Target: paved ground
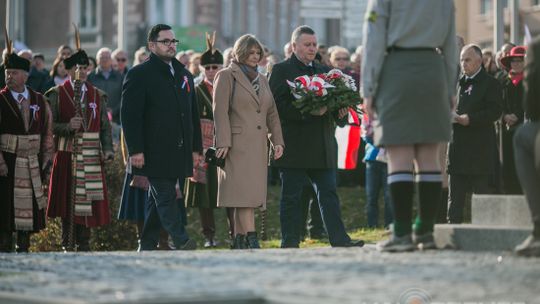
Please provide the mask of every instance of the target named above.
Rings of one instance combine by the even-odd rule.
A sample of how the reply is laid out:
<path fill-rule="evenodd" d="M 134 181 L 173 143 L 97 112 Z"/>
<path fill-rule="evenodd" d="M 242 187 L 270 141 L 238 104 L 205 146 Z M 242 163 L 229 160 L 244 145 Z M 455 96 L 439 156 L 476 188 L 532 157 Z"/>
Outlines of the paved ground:
<path fill-rule="evenodd" d="M 221 250 L 186 252 L 118 252 L 75 254 L 52 253 L 30 254 L 0 254 L 0 303 L 27 302 L 37 298 L 41 302 L 60 303 L 61 298 L 66 303 L 109 303 L 113 302 L 150 303 L 208 303 L 218 299 L 229 299 L 233 303 L 398 303 L 400 298 L 427 297 L 438 303 L 540 303 L 540 259 L 513 258 L 509 253 L 479 253 L 448 251 L 422 252 L 399 254 L 380 254 L 371 245 L 364 248 L 343 249 L 321 248 L 317 249 L 240 251 Z"/>

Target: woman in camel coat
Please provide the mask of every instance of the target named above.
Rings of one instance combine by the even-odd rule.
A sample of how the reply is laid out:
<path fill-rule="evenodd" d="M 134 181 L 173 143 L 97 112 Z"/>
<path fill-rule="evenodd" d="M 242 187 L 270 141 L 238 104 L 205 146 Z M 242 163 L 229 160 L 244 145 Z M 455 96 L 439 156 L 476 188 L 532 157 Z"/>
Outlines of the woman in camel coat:
<path fill-rule="evenodd" d="M 262 46 L 258 40 L 252 35 L 244 35 L 236 41 L 233 49 L 234 59 L 230 66 L 219 72 L 216 77 L 213 95 L 214 103 L 213 107 L 216 136 L 217 157 L 225 158 L 225 167 L 218 170 L 218 207 L 234 207 L 235 229 L 234 249 L 252 248 L 259 248 L 255 227 L 255 208 L 265 207 L 267 192 L 267 174 L 268 156 L 267 139 L 270 134 L 275 159 L 280 158 L 283 153 L 284 144 L 278 112 L 266 77 L 257 72 L 257 64 L 264 54 Z"/>

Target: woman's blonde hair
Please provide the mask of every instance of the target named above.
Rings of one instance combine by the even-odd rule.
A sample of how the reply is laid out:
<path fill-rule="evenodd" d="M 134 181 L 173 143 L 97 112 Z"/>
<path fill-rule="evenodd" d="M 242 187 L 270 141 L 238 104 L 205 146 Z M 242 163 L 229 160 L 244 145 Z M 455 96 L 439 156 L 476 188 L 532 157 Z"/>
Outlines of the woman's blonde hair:
<path fill-rule="evenodd" d="M 346 48 L 339 46 L 333 46 L 331 49 L 331 51 L 329 50 L 331 60 L 335 59 L 336 56 L 341 53 L 345 53 L 348 57 L 350 57 L 350 53 Z"/>
<path fill-rule="evenodd" d="M 260 49 L 261 55 L 258 61 L 261 61 L 264 55 L 264 49 L 262 45 L 255 36 L 250 34 L 246 34 L 237 39 L 234 45 L 233 49 L 234 57 L 240 62 L 245 62 L 249 56 L 251 49 L 255 46 Z"/>

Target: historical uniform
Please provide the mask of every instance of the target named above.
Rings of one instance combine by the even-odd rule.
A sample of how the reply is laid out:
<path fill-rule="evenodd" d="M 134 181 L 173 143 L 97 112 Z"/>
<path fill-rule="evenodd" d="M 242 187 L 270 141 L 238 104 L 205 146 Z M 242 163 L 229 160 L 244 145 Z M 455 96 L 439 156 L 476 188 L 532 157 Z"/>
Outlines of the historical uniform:
<path fill-rule="evenodd" d="M 8 81 L 7 85 L 0 92 L 0 167 L 7 168 L 7 175 L 0 177 L 0 251 L 8 252 L 12 251 L 12 233 L 17 230 L 17 252 L 28 252 L 30 232 L 35 232 L 45 228 L 45 222 L 46 194 L 42 186 L 46 185 L 45 181 L 54 151 L 52 135 L 52 120 L 50 108 L 45 98 L 40 94 L 25 86 L 22 81 L 23 92 L 15 92 Z M 8 54 L 4 60 L 6 70 L 16 69 L 28 72 L 30 67 L 30 62 L 10 52 L 9 40 L 6 36 L 8 47 Z"/>
<path fill-rule="evenodd" d="M 110 223 L 110 215 L 101 152 L 111 156 L 113 150 L 110 126 L 106 112 L 107 97 L 104 92 L 96 88 L 88 82 L 82 82 L 79 87 L 76 80 L 70 78 L 61 85 L 52 88 L 46 94 L 50 101 L 53 115 L 55 140 L 57 150 L 54 160 L 50 183 L 49 204 L 47 212 L 48 217 L 62 217 L 62 233 L 64 247 L 76 244 L 70 244 L 70 238 L 76 242 L 79 250 L 89 250 L 90 227 L 101 226 Z M 84 50 L 80 50 L 64 61 L 67 70 L 79 65 L 83 66 L 88 64 L 88 59 Z M 76 116 L 82 117 L 84 122 L 78 130 L 73 130 L 70 126 L 70 120 Z M 72 179 L 76 175 L 76 181 Z"/>
<path fill-rule="evenodd" d="M 199 209 L 203 235 L 206 238 L 205 247 L 217 246 L 214 239 L 215 231 L 215 226 L 214 213 L 213 209 L 217 208 L 217 192 L 218 188 L 217 173 L 217 167 L 201 160 L 199 164 L 194 164 L 193 177 L 186 179 L 185 190 L 185 199 L 186 207 L 193 207 Z M 213 103 L 213 82 L 205 77 L 201 83 L 197 85 L 195 89 L 197 97 L 201 128 L 203 148 L 204 152 L 213 145 L 214 135 L 214 116 L 212 111 Z M 208 35 L 207 40 L 207 50 L 201 55 L 201 65 L 206 68 L 210 68 L 218 70 L 222 68 L 224 59 L 222 54 L 214 48 L 213 40 Z M 232 228 L 234 220 L 231 208 L 227 208 L 229 219 L 230 234 L 233 235 L 233 230 Z"/>

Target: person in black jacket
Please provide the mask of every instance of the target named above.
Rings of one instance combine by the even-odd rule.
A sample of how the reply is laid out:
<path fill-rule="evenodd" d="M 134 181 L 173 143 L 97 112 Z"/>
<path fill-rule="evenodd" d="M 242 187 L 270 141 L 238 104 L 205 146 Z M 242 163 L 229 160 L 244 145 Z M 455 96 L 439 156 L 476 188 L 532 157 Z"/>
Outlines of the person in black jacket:
<path fill-rule="evenodd" d="M 475 45 L 467 45 L 462 50 L 460 59 L 462 68 L 464 74 L 459 81 L 458 90 L 457 108 L 454 114 L 453 132 L 449 147 L 448 163 L 449 183 L 449 200 L 448 219 L 450 223 L 461 223 L 463 219 L 463 210 L 467 194 L 472 192 L 482 194 L 491 193 L 492 191 L 489 186 L 489 178 L 493 171 L 495 153 L 491 150 L 495 148 L 495 133 L 494 122 L 501 116 L 502 90 L 498 81 L 487 73 L 482 67 L 482 54 L 480 48 Z"/>
<path fill-rule="evenodd" d="M 201 131 L 193 77 L 180 62 L 175 59 L 177 41 L 170 25 L 158 24 L 151 28 L 148 37 L 148 46 L 152 53 L 147 61 L 131 69 L 126 76 L 123 86 L 121 109 L 121 119 L 130 158 L 133 168 L 133 174 L 147 176 L 150 184 L 149 189 L 150 195 L 139 250 L 154 250 L 159 240 L 159 232 L 162 225 L 172 238 L 176 249 L 191 250 L 196 248 L 196 243 L 189 238 L 182 222 L 179 206 L 176 201 L 176 192 L 175 187 L 179 180 L 182 186 L 186 177 L 192 175 L 193 163 L 198 162 L 202 154 Z"/>
<path fill-rule="evenodd" d="M 524 60 L 526 49 L 524 46 L 517 46 L 511 49 L 509 54 L 501 59 L 502 63 L 508 71 L 508 76 L 502 80 L 503 93 L 502 114 L 500 127 L 502 162 L 502 171 L 503 189 L 505 194 L 523 194 L 517 177 L 515 167 L 513 151 L 513 137 L 516 130 L 524 121 L 524 112 L 522 103 L 524 91 L 523 82 Z"/>
<path fill-rule="evenodd" d="M 517 255 L 526 256 L 540 256 L 540 186 L 540 147 L 540 64 L 537 59 L 540 58 L 540 38 L 537 38 L 529 47 L 526 59 L 525 77 L 524 81 L 525 93 L 525 109 L 526 115 L 530 121 L 523 124 L 516 132 L 514 138 L 514 153 L 516 169 L 522 188 L 528 202 L 532 217 L 534 227 L 531 235 L 514 249 Z"/>
<path fill-rule="evenodd" d="M 330 244 L 335 247 L 363 246 L 363 241 L 352 241 L 346 232 L 341 216 L 336 188 L 337 144 L 334 136 L 335 126 L 328 115 L 339 115 L 339 119 L 346 117 L 347 109 L 338 113 L 328 113 L 325 108 L 307 115 L 302 114 L 292 103 L 294 98 L 286 81 L 291 81 L 302 75 L 310 75 L 327 72 L 327 68 L 314 62 L 317 49 L 317 39 L 314 31 L 307 26 L 300 26 L 292 32 L 291 42 L 293 49 L 293 53 L 290 58 L 274 66 L 269 81 L 272 92 L 279 112 L 286 149 L 282 158 L 275 162 L 275 166 L 279 168 L 282 181 L 282 195 L 280 203 L 280 216 L 282 237 L 281 248 L 299 248 L 301 223 L 300 212 L 300 200 L 305 182 L 308 177 L 316 190 L 323 219 L 329 236 Z"/>

